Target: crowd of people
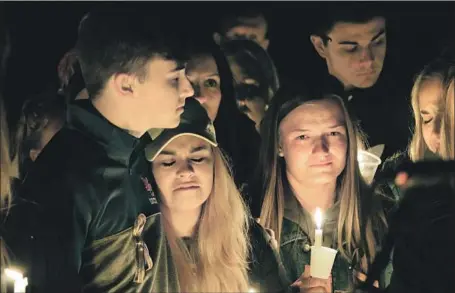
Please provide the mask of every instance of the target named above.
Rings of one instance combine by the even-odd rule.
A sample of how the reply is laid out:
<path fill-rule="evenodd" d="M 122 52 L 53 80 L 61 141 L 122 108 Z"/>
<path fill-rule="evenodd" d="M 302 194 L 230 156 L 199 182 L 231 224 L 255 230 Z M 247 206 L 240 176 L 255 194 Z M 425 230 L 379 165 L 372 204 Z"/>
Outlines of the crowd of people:
<path fill-rule="evenodd" d="M 169 29 L 166 19 L 155 18 L 133 5 L 101 4 L 82 17 L 74 47 L 63 56 L 56 71 L 61 87 L 43 92 L 24 101 L 18 125 L 7 125 L 7 110 L 0 99 L 1 139 L 1 192 L 0 205 L 1 292 L 299 292 L 303 293 L 378 292 L 398 293 L 455 292 L 455 49 L 449 46 L 416 74 L 412 89 L 397 86 L 395 80 L 382 73 L 387 51 L 387 13 L 373 2 L 344 2 L 322 12 L 307 38 L 326 65 L 324 72 L 299 81 L 280 77 L 269 50 L 268 19 L 256 9 L 224 14 L 210 35 Z M 312 258 L 320 246 L 337 251 L 328 278 L 312 277 Z M 365 178 L 359 156 L 379 144 L 381 151 L 374 154 L 381 162 L 372 181 Z M 8 31 L 1 28 L 1 80 L 10 51 Z M 323 224 L 314 220 L 322 210 Z"/>

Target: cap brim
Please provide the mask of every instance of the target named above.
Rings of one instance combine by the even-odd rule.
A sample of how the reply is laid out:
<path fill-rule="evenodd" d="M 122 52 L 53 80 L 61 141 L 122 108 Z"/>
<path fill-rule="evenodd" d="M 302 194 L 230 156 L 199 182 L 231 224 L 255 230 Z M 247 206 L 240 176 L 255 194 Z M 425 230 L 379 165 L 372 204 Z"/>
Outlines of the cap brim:
<path fill-rule="evenodd" d="M 176 132 L 171 130 L 165 130 L 161 135 L 156 138 L 156 140 L 145 148 L 145 155 L 147 160 L 151 162 L 155 160 L 156 158 L 162 151 L 165 148 L 174 140 L 182 136 L 191 136 L 199 138 L 207 142 L 212 146 L 217 147 L 218 145 L 215 139 L 216 138 L 206 137 L 210 135 L 200 133 L 181 131 Z"/>

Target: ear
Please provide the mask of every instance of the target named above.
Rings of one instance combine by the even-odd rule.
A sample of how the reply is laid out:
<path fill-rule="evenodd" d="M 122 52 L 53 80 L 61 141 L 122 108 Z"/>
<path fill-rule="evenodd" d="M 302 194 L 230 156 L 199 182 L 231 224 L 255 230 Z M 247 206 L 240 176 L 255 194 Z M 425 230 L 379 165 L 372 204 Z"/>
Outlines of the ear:
<path fill-rule="evenodd" d="M 280 157 L 284 157 L 284 154 L 282 150 L 282 149 L 281 145 L 278 150 L 278 156 Z"/>
<path fill-rule="evenodd" d="M 322 38 L 316 35 L 311 35 L 310 38 L 311 42 L 313 45 L 315 49 L 320 56 L 325 59 L 326 57 L 326 53 L 324 44 Z"/>
<path fill-rule="evenodd" d="M 261 44 L 264 49 L 267 50 L 269 45 L 270 41 L 269 39 L 265 39 L 261 42 L 263 43 Z"/>
<path fill-rule="evenodd" d="M 136 80 L 135 76 L 128 74 L 122 73 L 118 73 L 113 76 L 112 81 L 114 88 L 115 91 L 121 95 L 129 95 L 133 94 L 133 91 Z"/>
<path fill-rule="evenodd" d="M 219 45 L 221 44 L 222 37 L 221 34 L 220 34 L 216 32 L 214 33 L 213 34 L 213 39 L 216 44 Z"/>
<path fill-rule="evenodd" d="M 31 149 L 29 153 L 29 155 L 30 159 L 34 162 L 37 158 L 41 151 L 42 150 L 36 149 Z"/>

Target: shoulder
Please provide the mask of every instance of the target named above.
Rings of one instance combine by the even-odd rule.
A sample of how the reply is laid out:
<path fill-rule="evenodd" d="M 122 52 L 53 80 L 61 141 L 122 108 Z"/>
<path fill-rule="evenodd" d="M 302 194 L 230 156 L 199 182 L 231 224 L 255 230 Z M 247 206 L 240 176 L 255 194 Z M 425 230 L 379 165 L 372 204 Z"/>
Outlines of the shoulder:
<path fill-rule="evenodd" d="M 103 153 L 95 143 L 78 132 L 64 127 L 49 143 L 32 166 L 29 172 L 22 183 L 19 190 L 19 195 L 25 199 L 32 200 L 41 204 L 49 204 L 53 202 L 63 202 L 70 199 L 66 196 L 74 197 L 80 193 L 102 196 L 102 192 L 89 192 L 96 186 L 100 187 L 104 185 L 102 178 L 103 173 L 101 167 L 106 159 Z M 83 199 L 88 199 L 86 195 Z"/>
<path fill-rule="evenodd" d="M 276 240 L 274 240 L 273 234 L 269 234 L 261 225 L 252 220 L 249 231 L 251 244 L 250 267 L 250 277 L 253 287 L 260 287 L 258 291 L 277 292 L 282 292 L 286 291 L 288 282 L 285 271 L 276 248 Z"/>

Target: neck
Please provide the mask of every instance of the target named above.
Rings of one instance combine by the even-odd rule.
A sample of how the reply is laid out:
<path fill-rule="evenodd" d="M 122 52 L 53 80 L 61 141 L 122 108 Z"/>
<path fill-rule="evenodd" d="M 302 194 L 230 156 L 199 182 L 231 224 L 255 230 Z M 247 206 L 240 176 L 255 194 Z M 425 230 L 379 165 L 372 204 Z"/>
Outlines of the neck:
<path fill-rule="evenodd" d="M 122 103 L 119 102 L 119 97 L 112 96 L 108 96 L 108 92 L 99 96 L 92 100 L 93 105 L 109 122 L 118 127 L 125 130 L 131 135 L 140 138 L 147 130 L 139 130 L 134 124 L 133 126 L 134 121 L 128 114 L 134 112 Z"/>
<path fill-rule="evenodd" d="M 201 210 L 200 208 L 192 210 L 186 211 L 188 210 L 182 211 L 172 211 L 163 206 L 162 207 L 163 213 L 167 219 L 170 223 L 177 237 L 181 238 L 184 237 L 192 237 L 194 234 L 196 226 L 198 222 L 200 216 Z"/>
<path fill-rule="evenodd" d="M 346 82 L 345 82 L 339 78 L 336 74 L 335 75 L 329 67 L 329 74 L 333 77 L 337 79 L 343 87 L 345 92 L 354 89 L 354 87 L 353 85 Z"/>
<path fill-rule="evenodd" d="M 316 208 L 319 208 L 323 211 L 325 211 L 332 207 L 334 203 L 336 195 L 336 180 L 333 182 L 321 184 L 309 184 L 306 182 L 300 182 L 296 180 L 290 175 L 288 174 L 288 179 L 291 189 L 303 208 L 307 211 L 312 214 L 315 212 Z"/>

